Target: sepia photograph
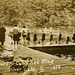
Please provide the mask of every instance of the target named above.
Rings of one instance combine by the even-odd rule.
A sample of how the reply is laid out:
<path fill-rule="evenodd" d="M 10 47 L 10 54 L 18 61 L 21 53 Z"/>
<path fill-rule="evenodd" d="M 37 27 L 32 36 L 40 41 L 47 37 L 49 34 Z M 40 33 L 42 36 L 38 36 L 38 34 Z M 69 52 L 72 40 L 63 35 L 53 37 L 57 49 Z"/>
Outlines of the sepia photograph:
<path fill-rule="evenodd" d="M 0 75 L 75 75 L 75 0 L 0 0 Z"/>

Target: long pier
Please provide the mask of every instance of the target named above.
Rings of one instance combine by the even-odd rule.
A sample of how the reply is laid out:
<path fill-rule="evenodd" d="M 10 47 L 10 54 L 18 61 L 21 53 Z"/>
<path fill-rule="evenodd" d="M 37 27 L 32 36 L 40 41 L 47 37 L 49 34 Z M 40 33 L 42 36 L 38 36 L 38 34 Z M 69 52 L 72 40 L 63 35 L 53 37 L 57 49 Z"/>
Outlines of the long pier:
<path fill-rule="evenodd" d="M 35 69 L 39 69 L 40 68 L 40 66 L 43 66 L 45 72 L 45 75 L 75 75 L 75 63 L 72 62 L 67 60 L 69 60 L 61 59 L 61 58 L 52 55 L 51 54 L 43 53 L 43 52 L 37 51 L 26 47 L 20 47 L 20 49 L 18 51 L 16 50 L 15 56 L 18 56 L 21 55 L 25 57 L 32 57 L 33 58 L 33 60 L 36 60 L 37 61 L 39 60 L 39 64 L 34 64 L 30 66 L 33 66 Z M 42 60 L 44 61 L 44 60 L 46 60 L 43 64 Z M 55 68 L 56 66 L 57 68 Z M 37 59 L 39 59 L 37 60 Z M 54 60 L 54 61 L 53 60 Z M 50 62 L 49 62 L 50 61 Z M 52 61 L 53 61 L 53 62 Z"/>
<path fill-rule="evenodd" d="M 37 46 L 39 45 L 34 46 L 30 46 L 28 47 L 42 52 L 44 52 L 50 54 L 57 54 L 57 53 L 61 54 L 65 54 L 69 55 L 72 54 L 70 55 L 75 54 L 75 44 L 56 44 L 54 45 L 47 45 L 41 46 L 43 45 Z"/>
<path fill-rule="evenodd" d="M 72 62 L 64 59 L 62 59 L 56 56 L 53 56 L 53 55 L 38 51 L 27 47 L 21 46 L 19 46 L 16 50 L 15 48 L 14 56 L 15 58 L 19 56 L 27 57 L 31 57 L 34 59 L 31 59 L 35 61 L 35 63 L 30 65 L 29 66 L 30 69 L 32 67 L 38 70 L 42 67 L 43 67 L 45 75 L 75 75 L 75 63 Z M 8 68 L 9 70 L 9 66 L 3 66 L 3 68 L 0 64 L 0 73 L 2 73 L 4 75 L 22 75 L 23 73 L 9 72 Z"/>

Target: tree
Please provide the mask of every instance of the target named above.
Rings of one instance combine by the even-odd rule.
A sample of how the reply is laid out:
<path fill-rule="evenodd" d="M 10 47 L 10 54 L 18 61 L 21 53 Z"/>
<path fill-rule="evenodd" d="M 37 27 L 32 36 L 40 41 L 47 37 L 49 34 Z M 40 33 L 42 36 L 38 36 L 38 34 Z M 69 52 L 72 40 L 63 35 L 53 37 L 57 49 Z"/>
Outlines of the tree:
<path fill-rule="evenodd" d="M 73 15 L 75 15 L 75 5 L 74 7 L 75 2 L 72 0 L 67 0 L 69 1 L 65 0 L 56 0 L 50 1 L 52 0 L 45 1 L 47 0 L 40 0 L 42 1 L 38 0 L 39 1 L 35 0 L 0 0 L 0 21 L 8 25 L 13 25 L 19 23 L 21 25 L 25 25 L 34 26 L 32 25 L 39 26 L 50 26 L 54 25 L 52 26 L 61 25 L 59 26 L 64 25 L 70 25 L 74 24 L 73 19 L 74 18 Z"/>

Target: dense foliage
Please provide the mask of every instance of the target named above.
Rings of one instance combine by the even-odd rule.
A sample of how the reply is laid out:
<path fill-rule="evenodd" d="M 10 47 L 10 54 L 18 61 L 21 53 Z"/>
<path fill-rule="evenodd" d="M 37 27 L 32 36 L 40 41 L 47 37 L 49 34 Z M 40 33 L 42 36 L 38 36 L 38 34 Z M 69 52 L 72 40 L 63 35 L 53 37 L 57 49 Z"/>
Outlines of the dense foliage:
<path fill-rule="evenodd" d="M 22 25 L 37 26 L 54 26 L 58 25 L 59 26 L 63 25 L 67 26 L 68 25 L 73 25 L 74 27 L 75 23 L 75 0 L 0 0 L 0 22 L 5 24 L 6 25 L 13 25 L 19 23 L 17 24 Z"/>

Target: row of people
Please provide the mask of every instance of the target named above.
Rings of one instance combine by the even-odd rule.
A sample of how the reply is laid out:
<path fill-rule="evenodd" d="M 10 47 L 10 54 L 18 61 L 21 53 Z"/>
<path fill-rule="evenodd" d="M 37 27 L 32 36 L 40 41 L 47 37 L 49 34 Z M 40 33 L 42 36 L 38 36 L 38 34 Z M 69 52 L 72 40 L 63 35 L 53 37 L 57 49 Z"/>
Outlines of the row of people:
<path fill-rule="evenodd" d="M 42 43 L 46 40 L 46 35 L 43 30 L 42 37 L 42 41 L 41 39 Z M 37 40 L 37 35 L 36 30 L 33 37 L 35 38 L 33 38 L 34 44 Z M 51 43 L 52 42 L 54 37 L 52 36 L 54 36 L 52 32 L 50 34 L 50 45 Z M 62 33 L 59 34 L 59 38 L 58 41 L 60 45 L 60 41 L 62 40 Z M 67 45 L 70 40 L 69 34 L 67 37 L 66 43 Z M 56 42 L 57 44 L 57 41 Z"/>
<path fill-rule="evenodd" d="M 27 39 L 28 43 L 28 45 L 31 39 L 30 34 L 31 32 L 29 30 L 28 31 L 24 25 L 22 31 L 23 32 L 19 32 L 19 30 L 16 24 L 15 27 L 13 29 L 13 35 L 14 45 L 16 40 L 18 45 L 18 43 L 20 39 L 19 38 L 21 37 L 21 33 L 22 35 L 24 44 L 25 44 Z M 36 43 L 38 39 L 36 31 L 34 31 L 33 40 L 34 43 Z M 43 30 L 42 35 L 42 41 L 41 39 L 42 43 L 46 40 L 46 34 Z M 53 40 L 54 36 L 52 32 L 50 34 L 50 45 Z M 60 41 L 62 40 L 62 33 L 60 31 L 59 36 L 59 38 L 58 41 L 60 45 Z M 70 36 L 68 35 L 66 39 L 66 43 L 67 45 L 70 40 Z M 72 40 L 74 40 L 75 42 L 75 34 L 74 32 Z M 56 42 L 57 44 L 57 41 Z"/>
<path fill-rule="evenodd" d="M 20 38 L 22 34 L 24 44 L 25 44 L 27 39 L 28 43 L 28 45 L 31 39 L 30 35 L 30 31 L 26 29 L 25 25 L 24 27 L 23 25 L 22 32 L 20 31 L 17 25 L 15 25 L 14 29 L 13 27 L 12 35 L 8 35 L 12 38 L 10 39 L 13 39 L 14 42 L 14 46 L 16 43 L 16 41 L 18 46 L 20 39 Z M 0 25 L 0 41 L 3 46 L 4 44 L 5 38 L 5 34 L 6 30 L 4 26 L 2 25 Z M 41 39 L 42 43 L 46 40 L 46 34 L 43 30 L 42 35 L 42 41 Z M 35 30 L 33 38 L 34 44 L 37 40 L 37 34 Z M 52 32 L 50 34 L 50 45 L 54 37 L 52 36 L 54 36 Z M 62 33 L 59 33 L 59 44 L 62 39 Z M 70 40 L 70 38 L 68 34 L 66 42 L 68 45 L 68 43 Z M 75 42 L 75 34 L 74 32 L 72 40 L 73 39 Z M 57 44 L 57 41 L 56 42 Z"/>

